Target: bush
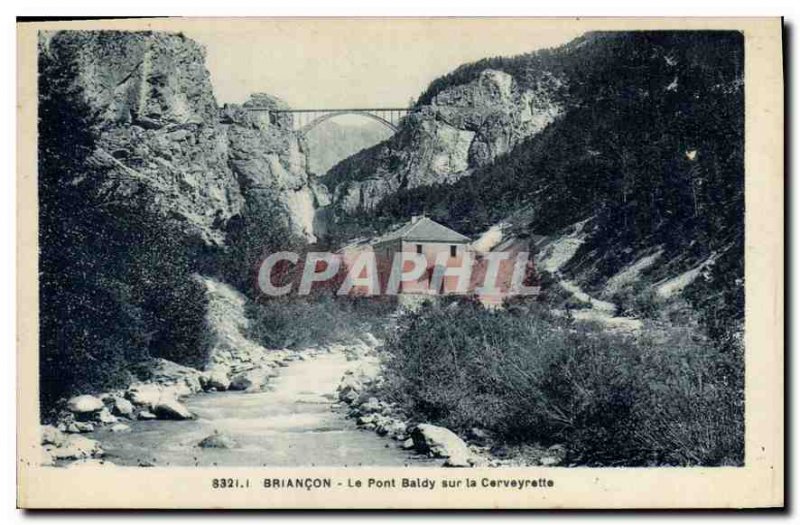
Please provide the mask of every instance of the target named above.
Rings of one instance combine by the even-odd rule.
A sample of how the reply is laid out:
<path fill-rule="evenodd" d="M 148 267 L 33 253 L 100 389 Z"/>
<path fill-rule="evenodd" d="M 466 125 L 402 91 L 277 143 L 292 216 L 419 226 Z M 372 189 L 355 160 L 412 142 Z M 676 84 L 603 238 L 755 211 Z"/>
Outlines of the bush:
<path fill-rule="evenodd" d="M 563 308 L 566 302 L 572 298 L 572 294 L 560 285 L 558 277 L 546 270 L 540 270 L 538 274 L 542 300 L 552 307 Z"/>
<path fill-rule="evenodd" d="M 40 374 L 42 409 L 45 416 L 59 399 L 79 393 L 95 393 L 124 386 L 130 381 L 129 368 L 131 364 L 153 357 L 161 357 L 192 366 L 199 366 L 205 363 L 210 345 L 205 323 L 206 299 L 204 288 L 192 278 L 193 257 L 176 225 L 133 210 L 102 210 L 89 208 L 87 212 L 63 215 L 60 224 L 70 230 L 59 240 L 52 239 L 41 244 L 40 329 Z M 54 222 L 45 216 L 41 226 L 51 228 Z"/>
<path fill-rule="evenodd" d="M 637 281 L 622 288 L 613 294 L 610 301 L 617 306 L 617 315 L 653 319 L 658 317 L 661 310 L 658 298 L 653 286 L 643 281 Z"/>
<path fill-rule="evenodd" d="M 368 331 L 379 337 L 385 336 L 385 316 L 395 308 L 395 304 L 369 298 L 323 296 L 285 297 L 261 300 L 257 302 L 248 302 L 245 313 L 251 322 L 250 337 L 269 348 L 301 348 L 306 346 L 338 342 L 348 342 Z"/>
<path fill-rule="evenodd" d="M 457 308 L 429 306 L 402 319 L 398 331 L 387 341 L 387 394 L 417 418 L 462 431 L 474 426 L 487 428 L 510 443 L 566 444 L 569 462 L 590 465 L 701 465 L 742 464 L 743 450 L 742 356 L 719 352 L 704 339 L 686 331 L 635 338 L 581 326 L 551 316 L 535 304 L 525 313 L 486 310 L 475 304 L 461 304 Z"/>

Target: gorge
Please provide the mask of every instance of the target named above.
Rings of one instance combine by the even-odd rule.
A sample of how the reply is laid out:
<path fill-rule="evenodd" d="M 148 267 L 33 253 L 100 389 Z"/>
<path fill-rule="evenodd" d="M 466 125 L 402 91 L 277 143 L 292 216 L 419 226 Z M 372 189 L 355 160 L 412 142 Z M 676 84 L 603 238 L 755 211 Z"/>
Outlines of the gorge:
<path fill-rule="evenodd" d="M 67 400 L 77 394 L 109 394 L 108 400 L 131 396 L 130 385 L 157 381 L 165 362 L 192 377 L 191 392 L 225 390 L 236 377 L 246 386 L 267 387 L 261 368 L 271 353 L 330 345 L 334 337 L 357 341 L 374 331 L 395 354 L 426 362 L 430 357 L 404 347 L 398 329 L 427 349 L 428 339 L 467 318 L 516 336 L 547 331 L 572 337 L 563 320 L 600 324 L 604 331 L 557 347 L 587 351 L 582 345 L 597 339 L 633 357 L 633 340 L 672 341 L 678 326 L 692 350 L 698 339 L 738 360 L 742 346 L 744 294 L 743 36 L 735 32 L 646 32 L 590 33 L 557 48 L 467 63 L 430 83 L 393 133 L 326 122 L 308 136 L 295 131 L 287 103 L 272 94 L 254 92 L 244 104 L 218 104 L 201 45 L 183 35 L 161 32 L 63 31 L 41 33 L 39 44 L 39 110 L 40 380 L 42 420 L 55 423 L 63 419 Z M 469 236 L 476 251 L 515 242 L 534 254 L 543 294 L 538 304 L 511 304 L 500 312 L 486 312 L 469 303 L 404 319 L 384 303 L 339 305 L 327 296 L 275 305 L 257 294 L 256 271 L 268 252 L 334 250 L 378 237 L 419 214 Z M 470 416 L 438 406 L 467 406 L 448 397 L 417 400 L 429 391 L 396 378 L 394 394 L 414 408 L 429 407 L 429 417 L 472 431 Z M 491 431 L 517 440 L 521 425 L 538 426 L 515 412 Z M 423 378 L 428 371 L 394 363 L 396 374 Z M 477 336 L 467 329 L 454 335 L 466 350 Z M 741 370 L 724 362 L 725 376 L 735 383 Z M 594 457 L 575 454 L 575 462 L 604 461 L 604 449 Z M 681 462 L 662 450 L 657 461 Z M 525 345 L 499 341 L 513 353 Z M 368 391 L 352 413 L 370 404 Z M 344 357 L 322 357 L 343 368 Z M 401 464 L 405 457 L 389 454 L 387 461 Z"/>

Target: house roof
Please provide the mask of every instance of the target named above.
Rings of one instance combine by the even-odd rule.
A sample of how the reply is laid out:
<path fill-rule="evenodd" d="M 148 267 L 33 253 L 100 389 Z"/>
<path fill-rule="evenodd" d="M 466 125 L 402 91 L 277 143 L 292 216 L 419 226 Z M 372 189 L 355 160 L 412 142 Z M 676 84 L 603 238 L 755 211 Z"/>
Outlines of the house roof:
<path fill-rule="evenodd" d="M 466 243 L 470 241 L 468 237 L 461 234 L 426 217 L 415 218 L 398 229 L 388 233 L 379 238 L 376 243 L 383 243 L 395 240 L 437 242 L 454 243 Z"/>

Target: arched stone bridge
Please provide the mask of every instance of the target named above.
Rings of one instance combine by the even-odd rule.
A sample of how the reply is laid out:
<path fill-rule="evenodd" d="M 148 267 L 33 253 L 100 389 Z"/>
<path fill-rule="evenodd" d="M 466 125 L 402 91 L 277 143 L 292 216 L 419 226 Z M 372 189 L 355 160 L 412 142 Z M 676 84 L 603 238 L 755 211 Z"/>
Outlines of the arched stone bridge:
<path fill-rule="evenodd" d="M 293 130 L 304 135 L 316 126 L 329 119 L 343 115 L 357 115 L 374 120 L 387 128 L 394 133 L 398 130 L 401 120 L 413 110 L 406 108 L 394 108 L 390 107 L 378 108 L 348 108 L 326 109 L 276 109 L 250 106 L 244 108 L 249 111 L 258 112 L 268 112 L 271 122 L 278 122 L 281 115 L 290 115 Z"/>

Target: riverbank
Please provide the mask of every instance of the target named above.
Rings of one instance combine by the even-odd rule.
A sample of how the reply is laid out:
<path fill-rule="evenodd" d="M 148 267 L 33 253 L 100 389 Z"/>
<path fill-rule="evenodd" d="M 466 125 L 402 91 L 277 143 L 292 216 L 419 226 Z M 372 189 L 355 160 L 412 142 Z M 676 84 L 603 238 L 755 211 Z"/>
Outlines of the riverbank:
<path fill-rule="evenodd" d="M 455 301 L 447 304 L 433 304 L 398 319 L 398 329 L 386 340 L 385 380 L 375 397 L 393 402 L 412 419 L 452 429 L 464 438 L 486 443 L 492 455 L 508 460 L 518 456 L 539 465 L 594 466 L 725 465 L 741 464 L 742 435 L 741 355 L 718 345 L 691 326 L 645 329 L 633 332 L 553 314 L 545 303 L 518 304 L 506 310 L 487 310 L 475 302 Z"/>
<path fill-rule="evenodd" d="M 434 464 L 445 467 L 487 467 L 556 466 L 563 465 L 565 450 L 563 446 L 557 445 L 546 447 L 535 445 L 509 445 L 494 436 L 490 431 L 476 427 L 463 434 L 458 434 L 445 427 L 418 420 L 397 404 L 385 400 L 384 360 L 390 357 L 381 353 L 379 347 L 365 355 L 360 355 L 359 349 L 349 349 L 355 364 L 346 372 L 337 389 L 338 398 L 347 409 L 347 413 L 363 431 L 373 432 L 387 440 L 394 441 L 397 447 L 426 456 Z"/>
<path fill-rule="evenodd" d="M 289 353 L 276 361 L 276 373 L 259 392 L 236 391 L 198 392 L 181 398 L 181 402 L 191 414 L 191 418 L 179 420 L 155 419 L 120 419 L 128 428 L 123 431 L 116 430 L 113 424 L 96 426 L 93 431 L 80 434 L 61 433 L 62 437 L 74 441 L 70 446 L 80 445 L 85 454 L 70 458 L 58 457 L 52 442 L 48 448 L 54 464 L 60 466 L 100 465 L 135 466 L 393 466 L 432 464 L 432 459 L 411 450 L 405 450 L 371 433 L 362 431 L 336 398 L 336 388 L 344 374 L 354 366 L 369 365 L 359 361 L 374 350 L 365 342 L 347 346 L 335 345 Z M 52 440 L 54 427 L 49 427 L 47 434 Z"/>

